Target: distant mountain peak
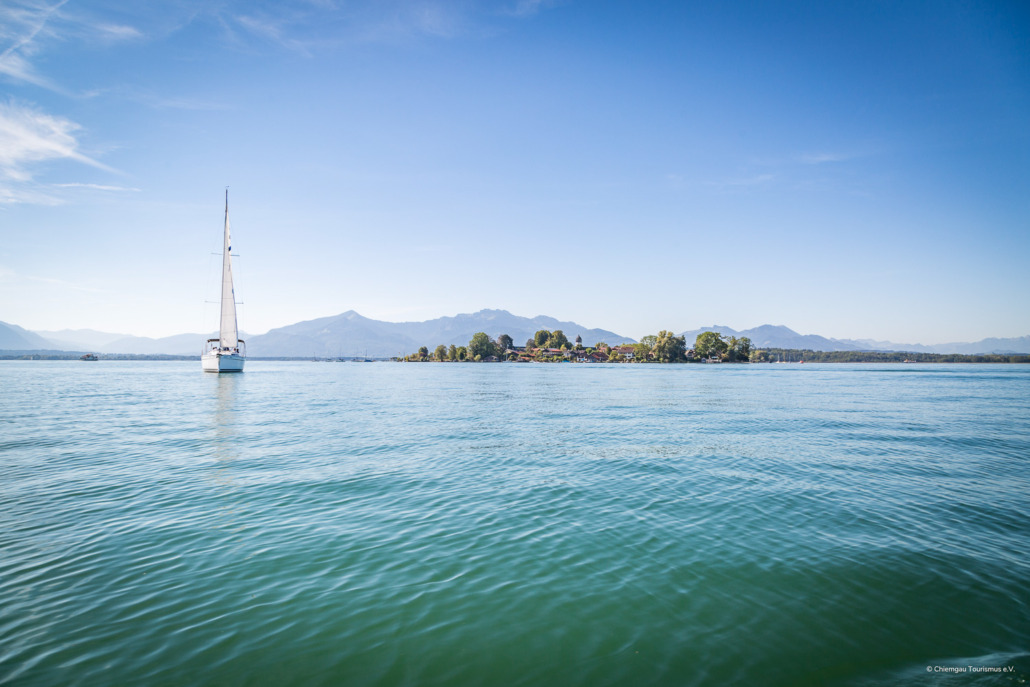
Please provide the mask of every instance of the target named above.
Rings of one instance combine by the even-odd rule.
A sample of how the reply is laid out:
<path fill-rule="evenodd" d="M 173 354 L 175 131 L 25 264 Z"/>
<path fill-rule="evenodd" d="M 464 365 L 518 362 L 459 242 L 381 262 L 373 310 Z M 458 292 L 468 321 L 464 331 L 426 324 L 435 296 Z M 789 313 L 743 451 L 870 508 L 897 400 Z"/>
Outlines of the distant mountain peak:
<path fill-rule="evenodd" d="M 589 329 L 573 322 L 538 314 L 531 318 L 515 315 L 506 310 L 485 308 L 473 313 L 465 313 L 418 322 L 388 322 L 368 318 L 351 309 L 336 315 L 304 321 L 271 330 L 264 335 L 246 336 L 251 355 L 262 356 L 387 356 L 409 353 L 424 345 L 430 347 L 440 344 L 466 345 L 474 332 L 485 331 L 491 338 L 507 333 L 519 345 L 541 329 L 562 329 L 570 340 L 579 334 L 586 345 L 605 340 L 608 344 L 632 342 L 630 338 L 603 329 Z M 1006 338 L 988 338 L 972 343 L 949 343 L 929 345 L 902 344 L 870 339 L 836 339 L 800 334 L 786 326 L 766 324 L 741 331 L 716 324 L 682 333 L 690 346 L 702 331 L 716 331 L 724 336 L 749 337 L 755 348 L 807 349 L 825 351 L 901 351 L 935 353 L 984 354 L 1030 354 L 1030 336 Z M 157 339 L 109 333 L 86 329 L 31 332 L 9 323 L 0 322 L 0 350 L 53 350 L 119 353 L 190 355 L 196 352 L 198 343 L 215 334 L 181 334 Z"/>
<path fill-rule="evenodd" d="M 502 309 L 482 309 L 471 313 L 462 313 L 452 316 L 445 316 L 437 319 L 448 319 L 471 318 L 481 320 L 491 320 L 504 317 L 514 317 L 511 313 Z"/>
<path fill-rule="evenodd" d="M 366 318 L 349 311 L 338 316 L 302 322 L 275 329 L 248 341 L 248 351 L 255 356 L 304 356 L 349 357 L 357 354 L 379 357 L 407 354 L 423 346 L 431 348 L 437 345 L 466 345 L 476 332 L 484 331 L 492 338 L 508 333 L 519 345 L 541 329 L 562 329 L 571 340 L 578 334 L 586 341 L 608 340 L 622 342 L 630 339 L 606 330 L 587 328 L 573 322 L 565 322 L 541 316 L 532 319 L 515 315 L 504 309 L 482 309 L 476 312 L 445 316 L 425 321 L 403 322 L 388 322 Z"/>
<path fill-rule="evenodd" d="M 794 336 L 800 336 L 799 333 L 784 325 L 775 325 L 767 324 L 756 327 L 747 331 L 777 332 Z"/>

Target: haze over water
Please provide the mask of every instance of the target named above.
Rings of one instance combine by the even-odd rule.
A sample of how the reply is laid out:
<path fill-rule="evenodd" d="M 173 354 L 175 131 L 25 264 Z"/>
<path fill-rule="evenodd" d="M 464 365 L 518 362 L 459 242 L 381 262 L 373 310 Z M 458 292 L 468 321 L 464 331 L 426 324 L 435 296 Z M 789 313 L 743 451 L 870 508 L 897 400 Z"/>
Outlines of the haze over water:
<path fill-rule="evenodd" d="M 197 363 L 37 362 L 0 362 L 0 683 L 33 685 L 609 685 L 842 684 L 1009 685 L 1030 678 L 1030 365 L 832 365 L 656 366 L 250 363 L 242 376 L 204 375 Z M 1004 673 L 942 672 L 971 666 L 1012 670 Z"/>

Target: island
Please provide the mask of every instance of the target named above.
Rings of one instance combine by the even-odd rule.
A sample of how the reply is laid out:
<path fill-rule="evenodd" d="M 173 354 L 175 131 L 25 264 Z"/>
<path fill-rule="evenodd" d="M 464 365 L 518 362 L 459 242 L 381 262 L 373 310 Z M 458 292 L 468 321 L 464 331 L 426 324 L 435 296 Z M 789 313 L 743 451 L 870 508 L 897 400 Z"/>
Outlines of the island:
<path fill-rule="evenodd" d="M 1030 363 L 1030 355 L 973 355 L 878 351 L 821 351 L 774 348 L 756 349 L 748 337 L 723 337 L 719 332 L 705 331 L 697 336 L 692 348 L 688 348 L 684 337 L 663 329 L 656 335 L 643 336 L 639 343 L 625 343 L 614 345 L 599 341 L 592 346 L 585 346 L 579 336 L 570 342 L 562 330 L 540 330 L 522 346 L 517 346 L 509 335 L 502 334 L 493 339 L 484 332 L 477 332 L 466 346 L 439 344 L 432 352 L 424 345 L 412 354 L 392 359 L 401 362 L 539 362 L 562 363 L 792 363 L 1016 363 Z"/>

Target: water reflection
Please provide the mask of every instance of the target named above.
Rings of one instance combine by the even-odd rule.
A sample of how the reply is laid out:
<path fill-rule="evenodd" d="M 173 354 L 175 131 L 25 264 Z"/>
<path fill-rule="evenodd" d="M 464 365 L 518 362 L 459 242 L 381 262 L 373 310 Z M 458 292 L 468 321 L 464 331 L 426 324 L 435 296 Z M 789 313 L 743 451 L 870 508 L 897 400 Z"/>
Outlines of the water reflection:
<path fill-rule="evenodd" d="M 213 421 L 214 425 L 213 441 L 214 469 L 211 479 L 216 487 L 221 504 L 214 514 L 213 527 L 229 532 L 239 532 L 246 528 L 240 517 L 240 501 L 239 486 L 236 481 L 237 466 L 240 456 L 239 446 L 238 399 L 241 384 L 240 375 L 234 374 L 218 374 L 214 378 L 215 388 Z"/>

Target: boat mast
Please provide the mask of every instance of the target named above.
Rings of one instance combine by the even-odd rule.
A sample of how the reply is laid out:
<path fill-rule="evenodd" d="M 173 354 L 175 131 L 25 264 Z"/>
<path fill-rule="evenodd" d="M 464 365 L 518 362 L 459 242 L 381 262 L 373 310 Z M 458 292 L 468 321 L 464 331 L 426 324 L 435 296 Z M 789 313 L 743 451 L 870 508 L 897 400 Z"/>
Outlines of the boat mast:
<path fill-rule="evenodd" d="M 219 346 L 223 349 L 235 349 L 238 345 L 238 334 L 234 292 L 232 277 L 230 226 L 228 210 L 228 188 L 226 189 L 223 255 L 220 323 L 219 334 L 220 341 Z"/>

